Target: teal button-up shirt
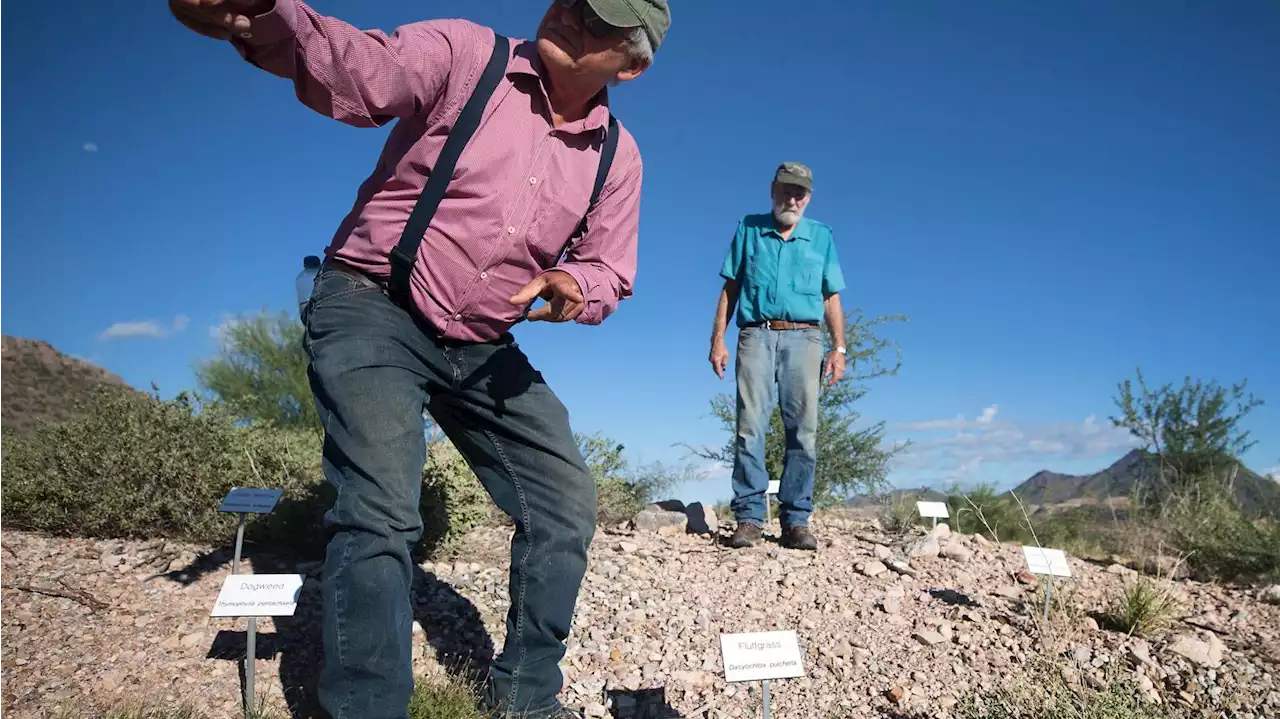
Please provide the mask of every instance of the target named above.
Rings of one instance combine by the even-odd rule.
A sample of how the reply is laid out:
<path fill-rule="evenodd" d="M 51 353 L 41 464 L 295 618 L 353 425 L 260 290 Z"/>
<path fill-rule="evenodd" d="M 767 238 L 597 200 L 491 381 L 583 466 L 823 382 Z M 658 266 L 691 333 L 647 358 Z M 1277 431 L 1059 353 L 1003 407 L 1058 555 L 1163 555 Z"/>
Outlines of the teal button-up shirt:
<path fill-rule="evenodd" d="M 786 241 L 781 238 L 772 214 L 745 215 L 739 225 L 720 271 L 722 278 L 739 282 L 739 294 L 736 321 L 738 326 L 769 320 L 820 322 L 823 318 L 823 299 L 842 290 L 845 285 L 830 227 L 812 219 L 802 218 Z"/>

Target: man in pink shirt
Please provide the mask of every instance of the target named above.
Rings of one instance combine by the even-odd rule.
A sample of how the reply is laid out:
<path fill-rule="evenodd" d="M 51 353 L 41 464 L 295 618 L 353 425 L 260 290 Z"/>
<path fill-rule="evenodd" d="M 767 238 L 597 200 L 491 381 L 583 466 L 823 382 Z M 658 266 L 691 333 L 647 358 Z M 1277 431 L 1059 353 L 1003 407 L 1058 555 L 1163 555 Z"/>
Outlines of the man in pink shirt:
<path fill-rule="evenodd" d="M 647 69 L 671 22 L 666 0 L 555 0 L 548 9 L 533 41 L 510 40 L 464 19 L 407 23 L 389 35 L 321 15 L 299 0 L 169 0 L 172 13 L 190 30 L 230 42 L 247 62 L 292 82 L 299 101 L 317 112 L 358 127 L 379 127 L 396 120 L 379 159 L 325 252 L 326 260 L 303 312 L 311 382 L 325 429 L 324 472 L 339 492 L 325 519 L 330 532 L 322 583 L 325 663 L 319 683 L 320 704 L 334 719 L 403 719 L 412 689 L 410 587 L 414 569 L 409 549 L 423 533 L 418 504 L 425 453 L 422 411 L 425 407 L 465 457 L 498 506 L 513 519 L 506 642 L 491 668 L 484 699 L 495 717 L 576 717 L 558 703 L 562 659 L 596 521 L 595 485 L 573 437 L 566 410 L 517 346 L 509 330 L 521 320 L 599 324 L 631 295 L 636 263 L 642 166 L 635 140 L 610 114 L 607 86 L 633 80 Z"/>

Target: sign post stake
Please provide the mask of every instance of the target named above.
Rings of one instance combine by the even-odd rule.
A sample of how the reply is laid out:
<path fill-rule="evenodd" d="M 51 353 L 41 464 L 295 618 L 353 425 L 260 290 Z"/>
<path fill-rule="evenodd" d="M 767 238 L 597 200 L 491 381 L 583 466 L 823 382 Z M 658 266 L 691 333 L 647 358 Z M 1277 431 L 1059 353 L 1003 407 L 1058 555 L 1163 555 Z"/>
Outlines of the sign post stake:
<path fill-rule="evenodd" d="M 283 493 L 282 490 L 268 489 L 241 488 L 233 487 L 219 507 L 219 511 L 237 514 L 238 519 L 231 574 L 239 575 L 247 513 L 266 514 L 271 512 Z M 246 719 L 254 713 L 256 661 L 256 617 L 249 616 L 246 637 L 244 708 Z"/>
<path fill-rule="evenodd" d="M 763 679 L 762 683 L 763 719 L 771 719 L 770 692 L 769 683 L 769 679 Z"/>
<path fill-rule="evenodd" d="M 1053 579 L 1051 575 L 1048 575 L 1045 587 L 1045 597 L 1044 620 L 1047 625 L 1048 622 L 1052 593 Z"/>

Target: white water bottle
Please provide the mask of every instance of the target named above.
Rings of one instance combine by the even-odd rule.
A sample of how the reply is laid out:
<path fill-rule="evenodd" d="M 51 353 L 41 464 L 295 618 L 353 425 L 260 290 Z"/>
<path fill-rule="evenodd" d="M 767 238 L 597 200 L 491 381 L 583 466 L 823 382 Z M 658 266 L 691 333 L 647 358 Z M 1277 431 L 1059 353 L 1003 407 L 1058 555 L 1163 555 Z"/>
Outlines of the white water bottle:
<path fill-rule="evenodd" d="M 319 256 L 308 255 L 304 258 L 302 271 L 295 280 L 295 288 L 298 302 L 299 316 L 301 318 L 303 310 L 313 291 L 315 278 L 318 273 L 321 263 Z"/>

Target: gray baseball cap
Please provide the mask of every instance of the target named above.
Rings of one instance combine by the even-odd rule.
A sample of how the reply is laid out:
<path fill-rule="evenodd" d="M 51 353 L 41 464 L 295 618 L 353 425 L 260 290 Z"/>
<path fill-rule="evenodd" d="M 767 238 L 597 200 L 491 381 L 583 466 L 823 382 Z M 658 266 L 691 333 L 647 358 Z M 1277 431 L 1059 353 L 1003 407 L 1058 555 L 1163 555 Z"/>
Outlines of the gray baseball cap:
<path fill-rule="evenodd" d="M 774 179 L 774 183 L 797 185 L 809 191 L 813 189 L 812 171 L 806 166 L 797 162 L 783 162 L 777 168 Z"/>
<path fill-rule="evenodd" d="M 667 0 L 586 0 L 591 8 L 606 22 L 613 26 L 626 28 L 643 27 L 653 49 L 656 52 L 670 26 L 671 18 Z"/>

